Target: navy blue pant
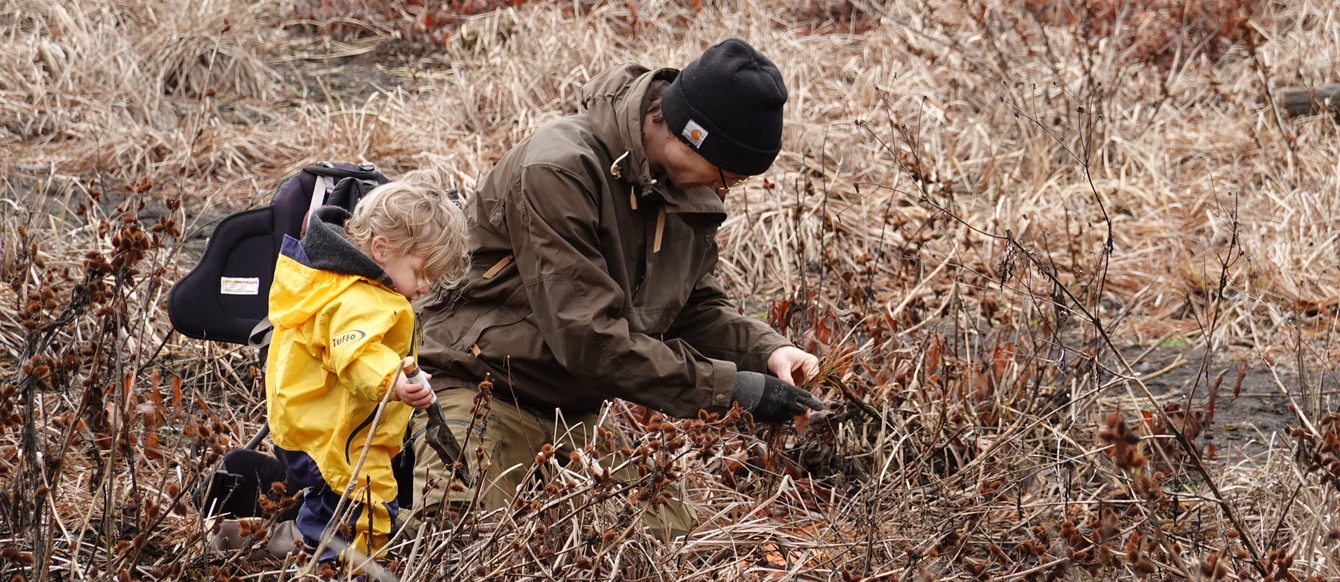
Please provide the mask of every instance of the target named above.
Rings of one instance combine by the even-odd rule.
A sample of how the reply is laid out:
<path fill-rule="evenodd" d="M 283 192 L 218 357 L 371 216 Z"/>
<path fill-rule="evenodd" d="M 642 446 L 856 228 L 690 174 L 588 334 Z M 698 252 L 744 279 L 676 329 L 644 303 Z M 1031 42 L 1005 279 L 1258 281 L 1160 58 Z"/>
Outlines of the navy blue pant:
<path fill-rule="evenodd" d="M 271 455 L 248 449 L 235 449 L 226 454 L 214 474 L 199 487 L 194 495 L 197 503 L 207 515 L 225 514 L 235 518 L 252 517 L 268 517 L 262 509 L 259 501 L 262 496 L 278 501 L 278 493 L 291 495 L 299 489 L 285 464 Z M 277 517 L 278 521 L 293 520 L 298 512 L 296 507 L 282 513 Z M 275 490 L 275 483 L 283 484 L 281 489 Z"/>
<path fill-rule="evenodd" d="M 276 446 L 274 450 L 277 457 L 284 462 L 298 487 L 307 488 L 295 520 L 298 529 L 309 552 L 315 550 L 328 524 L 334 520 L 336 509 L 341 499 L 341 494 L 330 489 L 315 462 L 308 454 L 298 451 L 289 451 Z M 353 500 L 353 509 L 347 522 L 351 528 L 356 528 L 358 519 L 363 515 L 363 504 Z M 340 550 L 329 544 L 318 557 L 318 561 L 332 560 L 339 556 Z M 397 521 L 399 510 L 398 502 L 394 501 L 384 504 L 393 521 Z M 340 547 L 348 544 L 349 538 L 336 531 L 334 537 L 344 542 Z M 365 553 L 368 548 L 357 548 Z"/>

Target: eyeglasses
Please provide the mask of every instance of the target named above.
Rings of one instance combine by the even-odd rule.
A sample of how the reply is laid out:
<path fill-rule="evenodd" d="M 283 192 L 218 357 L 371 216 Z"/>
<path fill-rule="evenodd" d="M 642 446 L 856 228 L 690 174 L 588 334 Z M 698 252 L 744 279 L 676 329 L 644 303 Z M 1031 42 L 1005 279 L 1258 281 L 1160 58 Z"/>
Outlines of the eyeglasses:
<path fill-rule="evenodd" d="M 721 186 L 717 187 L 716 190 L 723 193 L 728 191 L 732 188 L 737 186 L 747 180 L 749 176 L 737 175 L 732 178 L 728 178 L 725 172 L 719 167 L 717 167 Z"/>

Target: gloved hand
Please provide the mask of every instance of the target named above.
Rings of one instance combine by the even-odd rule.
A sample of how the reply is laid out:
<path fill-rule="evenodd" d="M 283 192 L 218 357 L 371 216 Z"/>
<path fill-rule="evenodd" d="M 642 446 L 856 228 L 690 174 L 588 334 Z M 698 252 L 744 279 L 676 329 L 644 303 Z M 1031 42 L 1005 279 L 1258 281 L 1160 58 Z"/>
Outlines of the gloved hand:
<path fill-rule="evenodd" d="M 763 422 L 782 422 L 805 412 L 807 408 L 817 410 L 824 410 L 824 404 L 811 394 L 775 377 L 754 372 L 737 371 L 734 381 L 732 400 L 739 403 L 744 410 L 751 412 L 755 420 Z"/>

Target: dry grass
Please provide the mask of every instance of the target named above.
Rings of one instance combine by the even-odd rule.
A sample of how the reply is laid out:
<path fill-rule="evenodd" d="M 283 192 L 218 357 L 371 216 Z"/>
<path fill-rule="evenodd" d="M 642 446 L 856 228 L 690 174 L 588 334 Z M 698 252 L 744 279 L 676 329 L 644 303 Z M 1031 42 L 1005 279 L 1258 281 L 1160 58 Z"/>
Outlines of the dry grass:
<path fill-rule="evenodd" d="M 795 429 L 755 428 L 729 418 L 642 426 L 661 443 L 635 460 L 684 491 L 704 525 L 687 539 L 665 544 L 633 526 L 648 496 L 670 483 L 616 483 L 553 463 L 543 468 L 553 488 L 522 494 L 522 510 L 453 521 L 405 541 L 392 568 L 404 581 L 470 577 L 659 580 L 766 579 L 1333 579 L 1340 576 L 1337 512 L 1336 328 L 1340 321 L 1340 141 L 1330 116 L 1288 118 L 1273 105 L 1283 88 L 1333 83 L 1340 9 L 1325 2 L 1199 2 L 1176 14 L 1162 2 L 1066 3 L 954 1 L 862 2 L 627 3 L 535 2 L 470 18 L 428 59 L 396 55 L 395 27 L 368 23 L 363 38 L 339 40 L 296 35 L 304 1 L 21 1 L 0 7 L 0 221 L 0 425 L 0 573 L 33 579 L 201 579 L 217 575 L 273 579 L 283 566 L 205 552 L 204 527 L 186 495 L 223 452 L 254 433 L 264 409 L 252 353 L 170 334 L 162 298 L 199 250 L 199 234 L 226 212 L 264 202 L 279 178 L 317 160 L 373 161 L 392 175 L 422 169 L 467 192 L 507 148 L 545 121 L 572 111 L 582 82 L 613 63 L 680 66 L 720 37 L 746 37 L 780 65 L 791 91 L 784 150 L 773 170 L 732 192 L 733 215 L 723 227 L 721 279 L 748 311 L 771 319 L 802 346 L 823 354 L 830 371 L 816 386 L 834 408 Z M 1262 453 L 1208 452 L 1214 409 L 1238 394 L 1274 403 L 1295 431 L 1247 438 Z M 1162 345 L 1191 345 L 1207 354 L 1178 391 L 1158 387 L 1140 352 Z M 1233 379 L 1239 362 L 1276 378 L 1242 390 Z M 1124 6 L 1122 26 L 1100 27 L 1102 6 Z M 1242 26 L 1210 26 L 1236 15 Z"/>

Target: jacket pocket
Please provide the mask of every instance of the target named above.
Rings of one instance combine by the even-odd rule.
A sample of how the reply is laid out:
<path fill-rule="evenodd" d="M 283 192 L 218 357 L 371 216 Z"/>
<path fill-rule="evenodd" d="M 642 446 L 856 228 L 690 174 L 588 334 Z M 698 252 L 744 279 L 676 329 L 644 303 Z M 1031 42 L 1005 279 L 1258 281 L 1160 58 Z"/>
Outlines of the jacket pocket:
<path fill-rule="evenodd" d="M 515 365 L 522 361 L 531 362 L 541 359 L 548 353 L 545 343 L 533 318 L 528 313 L 517 318 L 494 322 L 481 328 L 470 340 L 467 348 L 474 356 L 499 369 L 505 368 L 509 359 Z"/>
<path fill-rule="evenodd" d="M 474 347 L 485 332 L 492 329 L 512 326 L 525 319 L 531 312 L 528 306 L 520 306 L 514 304 L 518 294 L 524 294 L 524 290 L 519 287 L 512 291 L 511 296 L 502 305 L 490 304 L 462 304 L 448 315 L 455 322 L 447 322 L 448 327 L 455 327 L 463 332 L 451 339 L 450 343 L 457 349 L 476 351 Z M 469 325 L 462 325 L 468 321 Z"/>

